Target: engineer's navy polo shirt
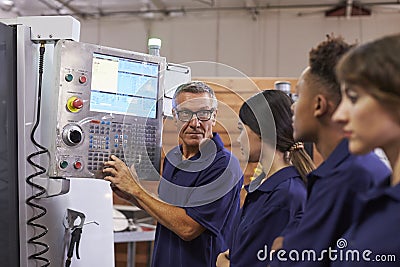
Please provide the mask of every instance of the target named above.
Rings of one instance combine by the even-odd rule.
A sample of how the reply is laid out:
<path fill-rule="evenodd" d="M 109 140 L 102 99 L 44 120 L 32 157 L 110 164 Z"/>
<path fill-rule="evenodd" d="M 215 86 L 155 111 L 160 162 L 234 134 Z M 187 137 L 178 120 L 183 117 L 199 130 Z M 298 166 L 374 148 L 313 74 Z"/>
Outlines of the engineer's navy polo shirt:
<path fill-rule="evenodd" d="M 227 239 L 232 231 L 232 224 L 240 208 L 240 193 L 243 182 L 243 176 L 238 160 L 225 148 L 218 134 L 214 133 L 214 137 L 200 146 L 200 152 L 188 160 L 182 160 L 181 146 L 171 150 L 167 155 L 164 162 L 163 178 L 160 182 L 159 191 L 159 197 L 166 202 L 184 208 L 187 214 L 206 229 L 201 235 L 190 241 L 184 241 L 177 235 L 161 224 L 157 224 L 152 264 L 155 267 L 207 267 L 215 266 L 217 255 L 228 248 Z"/>
<path fill-rule="evenodd" d="M 289 232 L 284 236 L 283 249 L 284 252 L 280 252 L 281 260 L 275 257 L 272 266 L 329 266 L 329 259 L 327 254 L 322 252 L 323 250 L 334 249 L 338 240 L 345 232 L 349 228 L 360 208 L 358 196 L 361 192 L 365 192 L 376 186 L 390 175 L 390 170 L 373 152 L 366 155 L 358 156 L 350 154 L 348 147 L 348 139 L 343 139 L 327 159 L 315 170 L 308 175 L 308 197 L 304 213 L 299 225 L 294 231 Z M 293 260 L 288 258 L 288 253 L 293 250 L 299 252 L 299 257 L 292 253 Z M 310 250 L 314 252 L 317 260 L 313 260 L 313 254 L 309 260 L 307 259 Z M 303 259 L 302 252 L 305 256 Z"/>
<path fill-rule="evenodd" d="M 276 237 L 280 236 L 288 224 L 297 224 L 302 215 L 306 200 L 306 190 L 305 185 L 295 167 L 289 166 L 280 170 L 267 179 L 255 190 L 247 194 L 243 207 L 235 220 L 232 243 L 230 247 L 230 267 L 258 267 L 265 267 L 269 262 L 269 254 L 273 242 Z M 253 181 L 262 180 L 266 175 L 263 173 Z M 245 190 L 250 190 L 247 185 Z"/>
<path fill-rule="evenodd" d="M 338 258 L 333 262 L 332 266 L 337 267 L 363 266 L 368 267 L 372 266 L 393 267 L 400 266 L 400 236 L 399 232 L 400 220 L 400 183 L 391 188 L 388 184 L 361 196 L 361 200 L 364 204 L 359 217 L 357 220 L 342 238 L 344 241 L 335 248 L 340 256 L 340 250 L 343 256 Z"/>

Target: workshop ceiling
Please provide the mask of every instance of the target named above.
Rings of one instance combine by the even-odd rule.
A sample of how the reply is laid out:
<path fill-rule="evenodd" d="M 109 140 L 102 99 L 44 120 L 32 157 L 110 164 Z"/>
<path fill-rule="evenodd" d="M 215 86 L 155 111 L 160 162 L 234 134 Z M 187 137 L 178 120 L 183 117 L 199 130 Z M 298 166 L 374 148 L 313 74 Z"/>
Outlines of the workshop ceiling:
<path fill-rule="evenodd" d="M 341 15 L 341 10 L 348 15 L 360 10 L 365 10 L 373 12 L 400 12 L 400 2 L 387 0 L 363 0 L 359 1 L 347 0 L 237 0 L 0 0 L 0 8 L 6 11 L 12 12 L 20 16 L 41 15 L 49 15 L 66 14 L 78 16 L 82 18 L 96 18 L 104 16 L 112 16 L 131 15 L 140 17 L 146 19 L 172 17 L 192 13 L 203 13 L 221 11 L 239 12 L 247 11 L 253 14 L 258 14 L 266 10 L 290 10 L 296 12 L 325 12 L 325 14 L 331 14 Z M 332 13 L 327 13 L 330 11 L 336 11 Z M 338 13 L 335 9 L 339 9 Z"/>

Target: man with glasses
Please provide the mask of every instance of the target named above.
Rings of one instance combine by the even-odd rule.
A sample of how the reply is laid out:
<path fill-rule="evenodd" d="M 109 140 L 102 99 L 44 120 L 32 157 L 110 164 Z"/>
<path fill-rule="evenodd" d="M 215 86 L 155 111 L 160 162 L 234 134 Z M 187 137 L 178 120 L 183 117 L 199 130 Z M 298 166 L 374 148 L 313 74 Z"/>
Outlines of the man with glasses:
<path fill-rule="evenodd" d="M 179 266 L 196 267 L 215 266 L 217 255 L 227 249 L 227 238 L 230 234 L 233 220 L 240 208 L 240 192 L 243 181 L 243 176 L 238 161 L 224 146 L 218 134 L 213 132 L 213 127 L 216 123 L 217 107 L 217 101 L 213 90 L 203 82 L 191 82 L 178 87 L 173 98 L 173 114 L 181 145 L 174 148 L 167 154 L 164 162 L 163 173 L 159 187 L 159 199 L 149 194 L 137 181 L 137 175 L 135 171 L 130 172 L 124 163 L 114 156 L 111 156 L 111 161 L 106 162 L 104 172 L 109 174 L 104 178 L 110 181 L 115 192 L 125 199 L 140 206 L 158 221 L 154 246 L 152 266 Z"/>

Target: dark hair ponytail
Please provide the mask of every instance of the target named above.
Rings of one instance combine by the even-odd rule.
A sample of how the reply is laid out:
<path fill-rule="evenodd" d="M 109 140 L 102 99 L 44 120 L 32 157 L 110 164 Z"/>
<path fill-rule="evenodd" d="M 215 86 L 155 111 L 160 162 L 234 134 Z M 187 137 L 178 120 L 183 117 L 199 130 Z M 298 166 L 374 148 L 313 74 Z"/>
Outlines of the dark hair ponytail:
<path fill-rule="evenodd" d="M 293 144 L 286 153 L 288 153 L 288 160 L 293 164 L 300 174 L 304 181 L 305 182 L 307 182 L 306 178 L 307 174 L 314 170 L 315 168 L 314 162 L 312 160 L 304 148 L 304 144 L 300 142 L 296 142 L 298 143 Z"/>

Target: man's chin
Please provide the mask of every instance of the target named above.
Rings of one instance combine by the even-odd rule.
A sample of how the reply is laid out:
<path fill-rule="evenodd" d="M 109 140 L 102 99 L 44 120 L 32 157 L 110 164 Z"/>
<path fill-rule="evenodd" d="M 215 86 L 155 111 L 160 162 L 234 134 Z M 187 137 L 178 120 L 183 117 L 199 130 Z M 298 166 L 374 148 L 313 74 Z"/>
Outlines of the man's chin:
<path fill-rule="evenodd" d="M 189 142 L 191 141 L 200 142 L 204 139 L 204 135 L 202 134 L 186 134 L 185 139 L 186 140 Z"/>
<path fill-rule="evenodd" d="M 204 135 L 201 133 L 187 133 L 186 135 L 190 137 L 191 138 L 196 138 L 201 137 L 202 139 Z"/>
<path fill-rule="evenodd" d="M 191 146 L 199 146 L 201 142 L 204 139 L 202 138 L 187 138 L 183 140 L 186 145 Z"/>

